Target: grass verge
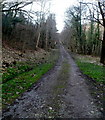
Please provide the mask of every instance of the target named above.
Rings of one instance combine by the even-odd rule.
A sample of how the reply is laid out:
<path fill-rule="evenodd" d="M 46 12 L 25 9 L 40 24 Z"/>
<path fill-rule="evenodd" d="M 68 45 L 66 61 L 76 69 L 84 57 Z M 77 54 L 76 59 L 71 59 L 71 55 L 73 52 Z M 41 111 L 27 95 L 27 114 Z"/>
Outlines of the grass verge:
<path fill-rule="evenodd" d="M 80 69 L 83 73 L 83 74 L 87 75 L 95 80 L 97 80 L 95 81 L 103 84 L 105 84 L 105 67 L 99 65 L 93 64 L 95 63 L 84 62 L 78 59 L 77 61 L 76 59 L 76 62 L 78 65 Z"/>
<path fill-rule="evenodd" d="M 3 83 L 2 84 L 2 101 L 3 109 L 7 107 L 10 104 L 24 92 L 40 79 L 42 76 L 43 75 L 53 67 L 58 58 L 58 52 L 56 51 L 52 51 L 54 52 L 51 52 L 50 56 L 47 56 L 47 61 L 38 65 L 35 65 L 33 64 L 34 67 L 33 68 L 32 67 L 27 67 L 29 66 L 25 65 L 19 69 L 19 73 L 16 67 L 16 69 L 14 68 L 8 68 L 10 71 L 7 70 L 7 73 L 4 74 L 4 78 L 5 78 Z M 33 69 L 28 70 L 30 69 L 29 68 L 31 68 Z M 10 79 L 11 76 L 12 79 Z M 9 80 L 8 78 L 9 77 Z"/>
<path fill-rule="evenodd" d="M 4 73 L 2 79 L 2 83 L 4 83 L 14 78 L 20 74 L 24 73 L 25 72 L 29 71 L 34 67 L 29 66 L 31 65 L 25 64 L 26 65 L 17 64 L 17 65 L 7 68 L 6 72 Z"/>
<path fill-rule="evenodd" d="M 98 62 L 91 63 L 90 64 L 91 60 L 87 62 L 87 60 L 85 57 L 85 62 L 82 58 L 78 59 L 80 58 L 76 59 L 76 62 L 80 69 L 83 73 L 84 74 L 90 78 L 91 79 L 87 79 L 88 81 L 88 83 L 90 87 L 89 87 L 91 95 L 95 98 L 95 101 L 100 111 L 103 112 L 105 111 L 104 109 L 105 99 L 105 94 L 104 96 L 105 92 L 105 67 L 99 64 L 96 63 Z"/>

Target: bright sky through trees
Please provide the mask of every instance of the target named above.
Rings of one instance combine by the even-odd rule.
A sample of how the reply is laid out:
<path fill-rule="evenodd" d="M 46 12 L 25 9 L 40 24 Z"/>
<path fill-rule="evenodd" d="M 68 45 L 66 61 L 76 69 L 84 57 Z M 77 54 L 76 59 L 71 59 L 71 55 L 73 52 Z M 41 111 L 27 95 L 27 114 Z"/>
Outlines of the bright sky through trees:
<path fill-rule="evenodd" d="M 64 24 L 64 18 L 66 9 L 71 6 L 76 4 L 77 0 L 53 0 L 52 3 L 51 11 L 55 13 L 56 15 L 57 28 L 59 31 L 60 33 L 62 31 Z"/>
<path fill-rule="evenodd" d="M 88 2 L 91 1 L 96 1 L 94 0 L 50 0 L 51 5 L 50 6 L 50 12 L 57 14 L 56 15 L 56 20 L 58 32 L 61 32 L 64 26 L 65 10 L 66 12 L 67 8 L 77 4 L 77 2 L 82 1 Z M 38 5 L 34 3 L 33 7 L 32 8 L 33 11 L 37 11 L 37 9 L 41 10 L 39 8 L 41 7 L 37 6 Z M 8 1 L 15 1 L 13 2 L 18 1 L 25 1 L 23 0 L 5 0 Z M 31 5 L 27 5 L 29 6 L 25 6 L 27 7 L 25 8 L 30 10 Z M 49 4 L 50 3 L 47 2 L 45 3 L 49 3 L 46 5 L 48 8 Z M 39 1 L 37 0 L 31 0 L 34 1 Z M 48 0 L 44 0 L 46 1 Z"/>
<path fill-rule="evenodd" d="M 57 28 L 59 32 L 61 32 L 63 28 L 64 24 L 64 14 L 67 8 L 71 6 L 76 4 L 77 0 L 51 0 L 51 4 L 50 8 L 51 6 L 50 10 L 51 12 L 56 14 L 56 18 Z M 34 10 L 37 11 L 35 10 L 40 7 L 36 6 L 38 7 L 34 7 L 34 4 L 32 10 L 36 9 Z M 14 1 L 14 2 L 18 0 L 5 0 L 8 1 Z M 25 8 L 27 8 L 31 9 L 30 8 L 30 5 Z M 34 1 L 36 0 L 32 0 Z"/>

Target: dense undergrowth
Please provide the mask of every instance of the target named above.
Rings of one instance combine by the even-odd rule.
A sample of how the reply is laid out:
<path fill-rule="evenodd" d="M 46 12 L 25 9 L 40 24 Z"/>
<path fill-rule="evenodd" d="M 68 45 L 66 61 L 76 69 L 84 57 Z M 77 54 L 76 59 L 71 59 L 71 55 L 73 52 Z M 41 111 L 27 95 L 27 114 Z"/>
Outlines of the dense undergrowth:
<path fill-rule="evenodd" d="M 3 74 L 2 81 L 3 81 L 2 84 L 2 98 L 3 108 L 5 108 L 10 104 L 18 97 L 29 88 L 41 78 L 42 76 L 43 75 L 49 70 L 53 67 L 56 62 L 58 58 L 59 54 L 58 50 L 53 50 L 44 60 L 36 64 L 30 61 L 31 62 L 26 61 L 28 62 L 18 62 L 17 64 L 10 67 L 5 70 L 7 71 Z"/>

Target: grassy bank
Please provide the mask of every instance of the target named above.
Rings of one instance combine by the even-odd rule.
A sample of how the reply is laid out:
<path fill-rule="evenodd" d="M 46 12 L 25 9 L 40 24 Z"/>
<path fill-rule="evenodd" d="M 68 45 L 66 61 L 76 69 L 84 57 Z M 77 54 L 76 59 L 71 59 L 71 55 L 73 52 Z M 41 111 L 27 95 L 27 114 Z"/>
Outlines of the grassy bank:
<path fill-rule="evenodd" d="M 83 73 L 84 74 L 94 79 L 96 82 L 104 84 L 103 83 L 105 84 L 105 67 L 101 66 L 103 65 L 97 64 L 97 60 L 96 62 L 94 56 L 92 60 L 92 57 L 90 60 L 90 57 L 84 57 L 86 56 L 82 57 L 78 57 L 76 58 L 76 62 L 80 69 Z"/>
<path fill-rule="evenodd" d="M 10 104 L 18 97 L 29 88 L 41 78 L 42 76 L 43 75 L 53 67 L 58 58 L 58 51 L 52 51 L 45 59 L 37 64 L 36 64 L 32 62 L 31 64 L 31 61 L 29 62 L 18 63 L 18 64 L 9 68 L 8 67 L 6 71 L 3 75 L 2 92 L 2 96 L 3 100 L 2 98 L 3 108 L 4 108 L 9 104 Z"/>

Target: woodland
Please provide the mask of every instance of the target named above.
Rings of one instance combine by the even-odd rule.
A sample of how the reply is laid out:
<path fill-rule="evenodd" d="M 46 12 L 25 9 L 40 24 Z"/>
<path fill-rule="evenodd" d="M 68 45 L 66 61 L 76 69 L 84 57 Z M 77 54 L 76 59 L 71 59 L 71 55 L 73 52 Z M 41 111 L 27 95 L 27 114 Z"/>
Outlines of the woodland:
<path fill-rule="evenodd" d="M 104 13 L 105 5 L 105 1 L 99 1 L 95 3 L 88 3 L 90 2 L 84 3 L 86 2 L 80 2 L 78 5 L 68 9 L 65 14 L 66 14 L 65 27 L 63 31 L 62 32 L 62 36 L 64 39 L 65 44 L 70 48 L 72 52 L 75 52 L 81 54 L 88 55 L 99 56 L 100 58 L 100 62 L 104 64 L 105 64 L 105 11 Z"/>
<path fill-rule="evenodd" d="M 53 0 L 30 0 L 24 1 L 18 0 L 14 1 L 2 0 L 0 3 L 0 10 L 1 20 L 0 29 L 2 29 L 0 35 L 0 39 L 2 39 L 1 45 L 0 58 L 2 64 L 0 70 L 1 81 L 0 88 L 2 87 L 2 105 L 0 105 L 0 108 L 3 108 L 4 112 L 3 114 L 4 118 L 9 116 L 20 117 L 17 115 L 23 115 L 23 119 L 26 114 L 31 112 L 26 110 L 29 101 L 29 110 L 33 108 L 30 101 L 35 102 L 36 107 L 31 113 L 35 111 L 39 113 L 34 115 L 41 117 L 46 117 L 50 118 L 59 117 L 58 110 L 63 109 L 59 113 L 63 111 L 65 116 L 62 117 L 66 118 L 68 113 L 69 115 L 69 110 L 74 110 L 71 115 L 71 119 L 73 117 L 72 115 L 83 118 L 82 114 L 90 117 L 92 114 L 92 117 L 100 116 L 101 113 L 105 115 L 105 98 L 104 94 L 105 88 L 105 0 L 101 0 L 86 2 L 83 0 L 77 1 L 77 4 L 70 7 L 65 10 L 65 14 L 64 27 L 60 33 L 57 27 L 56 14 L 50 11 L 50 2 Z M 42 101 L 41 95 L 45 101 L 45 115 L 43 110 L 40 115 L 37 107 L 40 107 L 42 111 L 43 105 Z M 66 97 L 64 98 L 66 102 L 64 106 L 61 108 L 62 98 L 66 89 L 69 92 L 65 93 Z M 74 104 L 74 108 L 70 107 L 67 108 L 67 115 L 65 112 L 65 106 L 70 106 L 69 101 Z M 27 90 L 31 91 L 33 94 L 29 93 L 30 97 L 25 98 L 24 92 L 28 97 Z M 22 109 L 19 108 L 22 114 L 20 114 L 18 109 L 19 105 L 24 105 Z M 12 107 L 7 107 L 12 105 L 13 103 L 17 108 Z M 39 9 L 33 11 L 32 7 Z M 83 104 L 81 104 L 80 100 L 83 100 Z M 31 116 L 31 117 L 35 114 L 31 114 L 27 117 Z M 23 104 L 21 104 L 21 100 L 23 100 Z M 20 103 L 17 107 L 16 103 Z M 79 98 L 77 94 L 80 94 Z M 37 104 L 37 98 L 39 101 Z M 12 114 L 11 111 L 15 111 Z M 86 104 L 88 107 L 85 106 L 85 102 Z M 7 109 L 8 108 L 8 111 L 4 111 Z M 89 91 L 86 89 L 89 88 Z M 60 99 L 61 103 L 59 103 Z M 47 103 L 49 104 L 47 107 Z M 84 106 L 86 107 L 84 110 Z M 92 99 L 95 98 L 95 100 Z M 80 108 L 83 107 L 83 109 Z"/>

